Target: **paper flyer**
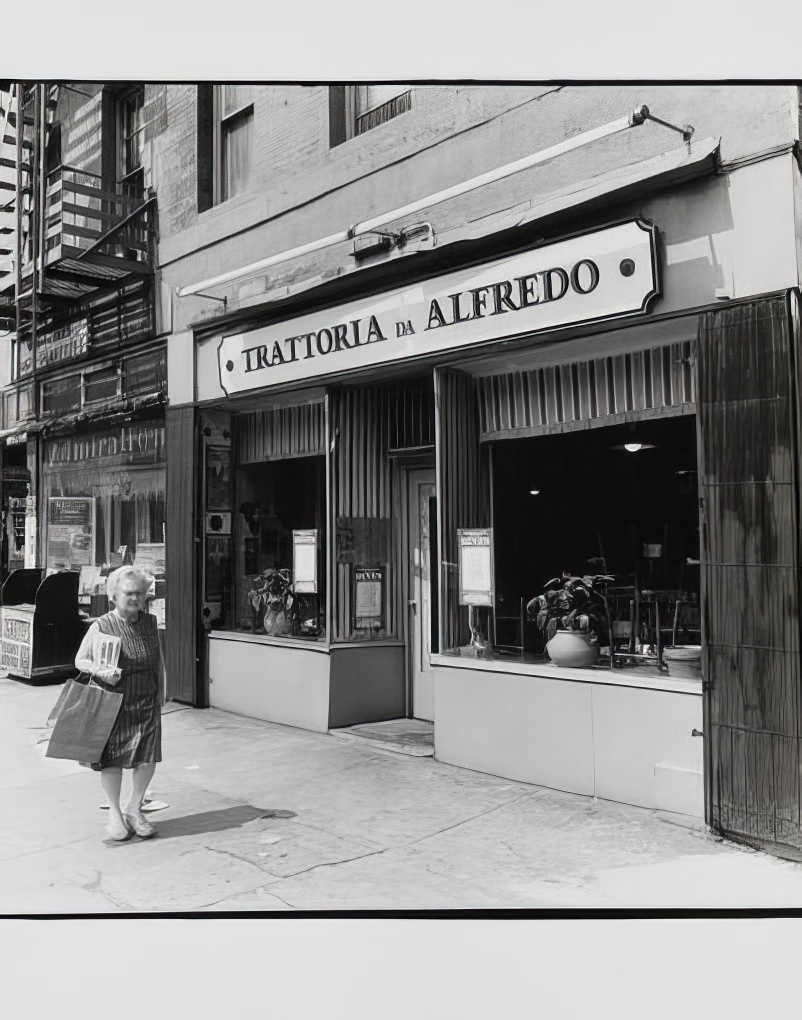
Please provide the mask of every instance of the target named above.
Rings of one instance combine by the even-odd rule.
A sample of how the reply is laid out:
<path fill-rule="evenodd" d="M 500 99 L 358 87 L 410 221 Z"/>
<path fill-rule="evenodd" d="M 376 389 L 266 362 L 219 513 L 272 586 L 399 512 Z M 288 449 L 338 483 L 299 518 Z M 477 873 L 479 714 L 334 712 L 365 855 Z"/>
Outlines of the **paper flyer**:
<path fill-rule="evenodd" d="M 116 668 L 119 660 L 121 641 L 118 637 L 97 632 L 93 640 L 93 660 L 96 665 Z"/>

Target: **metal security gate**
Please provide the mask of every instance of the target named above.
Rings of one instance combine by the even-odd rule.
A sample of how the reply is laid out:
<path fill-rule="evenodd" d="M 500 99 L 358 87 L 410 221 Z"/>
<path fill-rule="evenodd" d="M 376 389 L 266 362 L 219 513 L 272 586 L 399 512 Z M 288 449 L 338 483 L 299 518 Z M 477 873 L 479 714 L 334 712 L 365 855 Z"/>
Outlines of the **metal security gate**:
<path fill-rule="evenodd" d="M 708 821 L 719 832 L 782 853 L 784 848 L 801 849 L 800 804 L 799 392 L 797 296 L 793 294 L 730 306 L 701 316 L 698 361 L 699 494 L 701 500 L 704 663 L 705 687 Z"/>

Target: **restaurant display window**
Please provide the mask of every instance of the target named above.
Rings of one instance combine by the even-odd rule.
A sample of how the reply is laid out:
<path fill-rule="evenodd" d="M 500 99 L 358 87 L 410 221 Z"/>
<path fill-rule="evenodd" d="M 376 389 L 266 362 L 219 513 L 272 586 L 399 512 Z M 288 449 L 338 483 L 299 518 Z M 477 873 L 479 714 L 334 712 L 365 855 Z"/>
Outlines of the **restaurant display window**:
<path fill-rule="evenodd" d="M 695 416 L 679 415 L 492 443 L 492 530 L 488 531 L 492 545 L 492 591 L 473 604 L 459 607 L 467 625 L 457 633 L 469 635 L 466 647 L 451 650 L 488 658 L 610 668 L 654 674 L 664 672 L 697 676 L 701 653 L 699 539 Z M 564 660 L 553 637 L 568 630 L 582 635 L 590 648 L 585 658 Z M 474 546 L 482 535 L 468 532 Z"/>
<path fill-rule="evenodd" d="M 325 637 L 325 460 L 323 456 L 309 456 L 238 465 L 235 484 L 236 525 L 235 530 L 235 588 L 234 629 L 241 632 L 260 634 L 275 638 L 290 638 L 321 642 Z"/>
<path fill-rule="evenodd" d="M 157 423 L 140 424 L 83 436 L 60 437 L 44 443 L 42 519 L 43 523 L 43 556 L 46 570 L 75 569 L 80 571 L 79 600 L 88 605 L 93 596 L 104 596 L 106 576 L 119 565 L 133 563 L 156 578 L 152 609 L 159 618 L 166 594 L 165 555 L 165 518 L 166 474 L 164 454 L 164 426 Z"/>

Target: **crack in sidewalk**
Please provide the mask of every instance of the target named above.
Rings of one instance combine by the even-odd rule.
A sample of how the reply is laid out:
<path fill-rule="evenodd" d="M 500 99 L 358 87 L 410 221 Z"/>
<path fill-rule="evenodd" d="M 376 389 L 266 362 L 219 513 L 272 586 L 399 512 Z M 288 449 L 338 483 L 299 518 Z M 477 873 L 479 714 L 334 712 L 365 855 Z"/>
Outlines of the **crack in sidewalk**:
<path fill-rule="evenodd" d="M 230 850 L 218 847 L 212 847 L 204 844 L 203 848 L 210 852 L 235 859 L 243 862 L 259 870 L 261 874 L 265 874 L 265 869 L 261 867 L 258 863 L 251 860 L 247 857 Z"/>
<path fill-rule="evenodd" d="M 193 909 L 204 910 L 210 910 L 219 904 L 231 900 L 230 895 Z M 295 904 L 291 903 L 271 890 L 267 893 L 292 910 L 296 910 L 301 909 Z M 257 886 L 245 892 L 238 894 L 236 898 L 238 900 L 264 890 L 265 886 Z"/>
<path fill-rule="evenodd" d="M 471 823 L 481 818 L 485 817 L 513 804 L 526 799 L 542 798 L 543 792 L 539 790 L 535 792 L 525 792 L 520 795 L 477 814 L 436 831 L 425 835 L 404 845 L 404 847 L 414 846 L 427 840 Z"/>
<path fill-rule="evenodd" d="M 536 793 L 526 793 L 455 823 L 410 841 L 394 846 L 388 846 L 341 860 L 322 862 L 283 876 L 276 876 L 276 883 L 299 877 L 323 868 L 330 868 L 382 855 L 392 851 L 400 851 L 416 845 L 441 834 L 463 826 L 521 800 L 543 795 L 540 791 Z M 317 831 L 328 832 L 318 827 Z M 308 828 L 317 828 L 312 825 Z"/>
<path fill-rule="evenodd" d="M 386 847 L 363 854 L 359 854 L 349 858 L 331 861 L 325 861 L 286 875 L 277 875 L 265 867 L 237 853 L 221 848 L 207 846 L 206 849 L 216 853 L 226 855 L 245 862 L 258 869 L 261 873 L 272 877 L 276 883 L 302 875 L 320 868 L 336 866 L 340 864 L 344 864 L 385 853 L 389 850 L 398 849 L 393 847 Z M 323 832 L 327 830 L 317 830 Z M 273 884 L 269 882 L 265 885 Z"/>

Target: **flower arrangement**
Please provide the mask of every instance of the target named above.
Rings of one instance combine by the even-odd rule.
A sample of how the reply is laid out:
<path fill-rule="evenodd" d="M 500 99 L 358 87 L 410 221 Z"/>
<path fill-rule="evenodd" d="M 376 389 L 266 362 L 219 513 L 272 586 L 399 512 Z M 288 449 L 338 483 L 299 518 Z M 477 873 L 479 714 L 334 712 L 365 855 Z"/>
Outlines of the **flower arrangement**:
<path fill-rule="evenodd" d="M 547 582 L 541 595 L 536 596 L 527 604 L 527 615 L 530 620 L 535 619 L 537 626 L 545 635 L 547 640 L 551 640 L 558 630 L 578 631 L 584 633 L 593 641 L 609 640 L 609 614 L 606 596 L 606 587 L 613 577 L 609 575 L 592 575 L 576 576 L 564 574 Z"/>

